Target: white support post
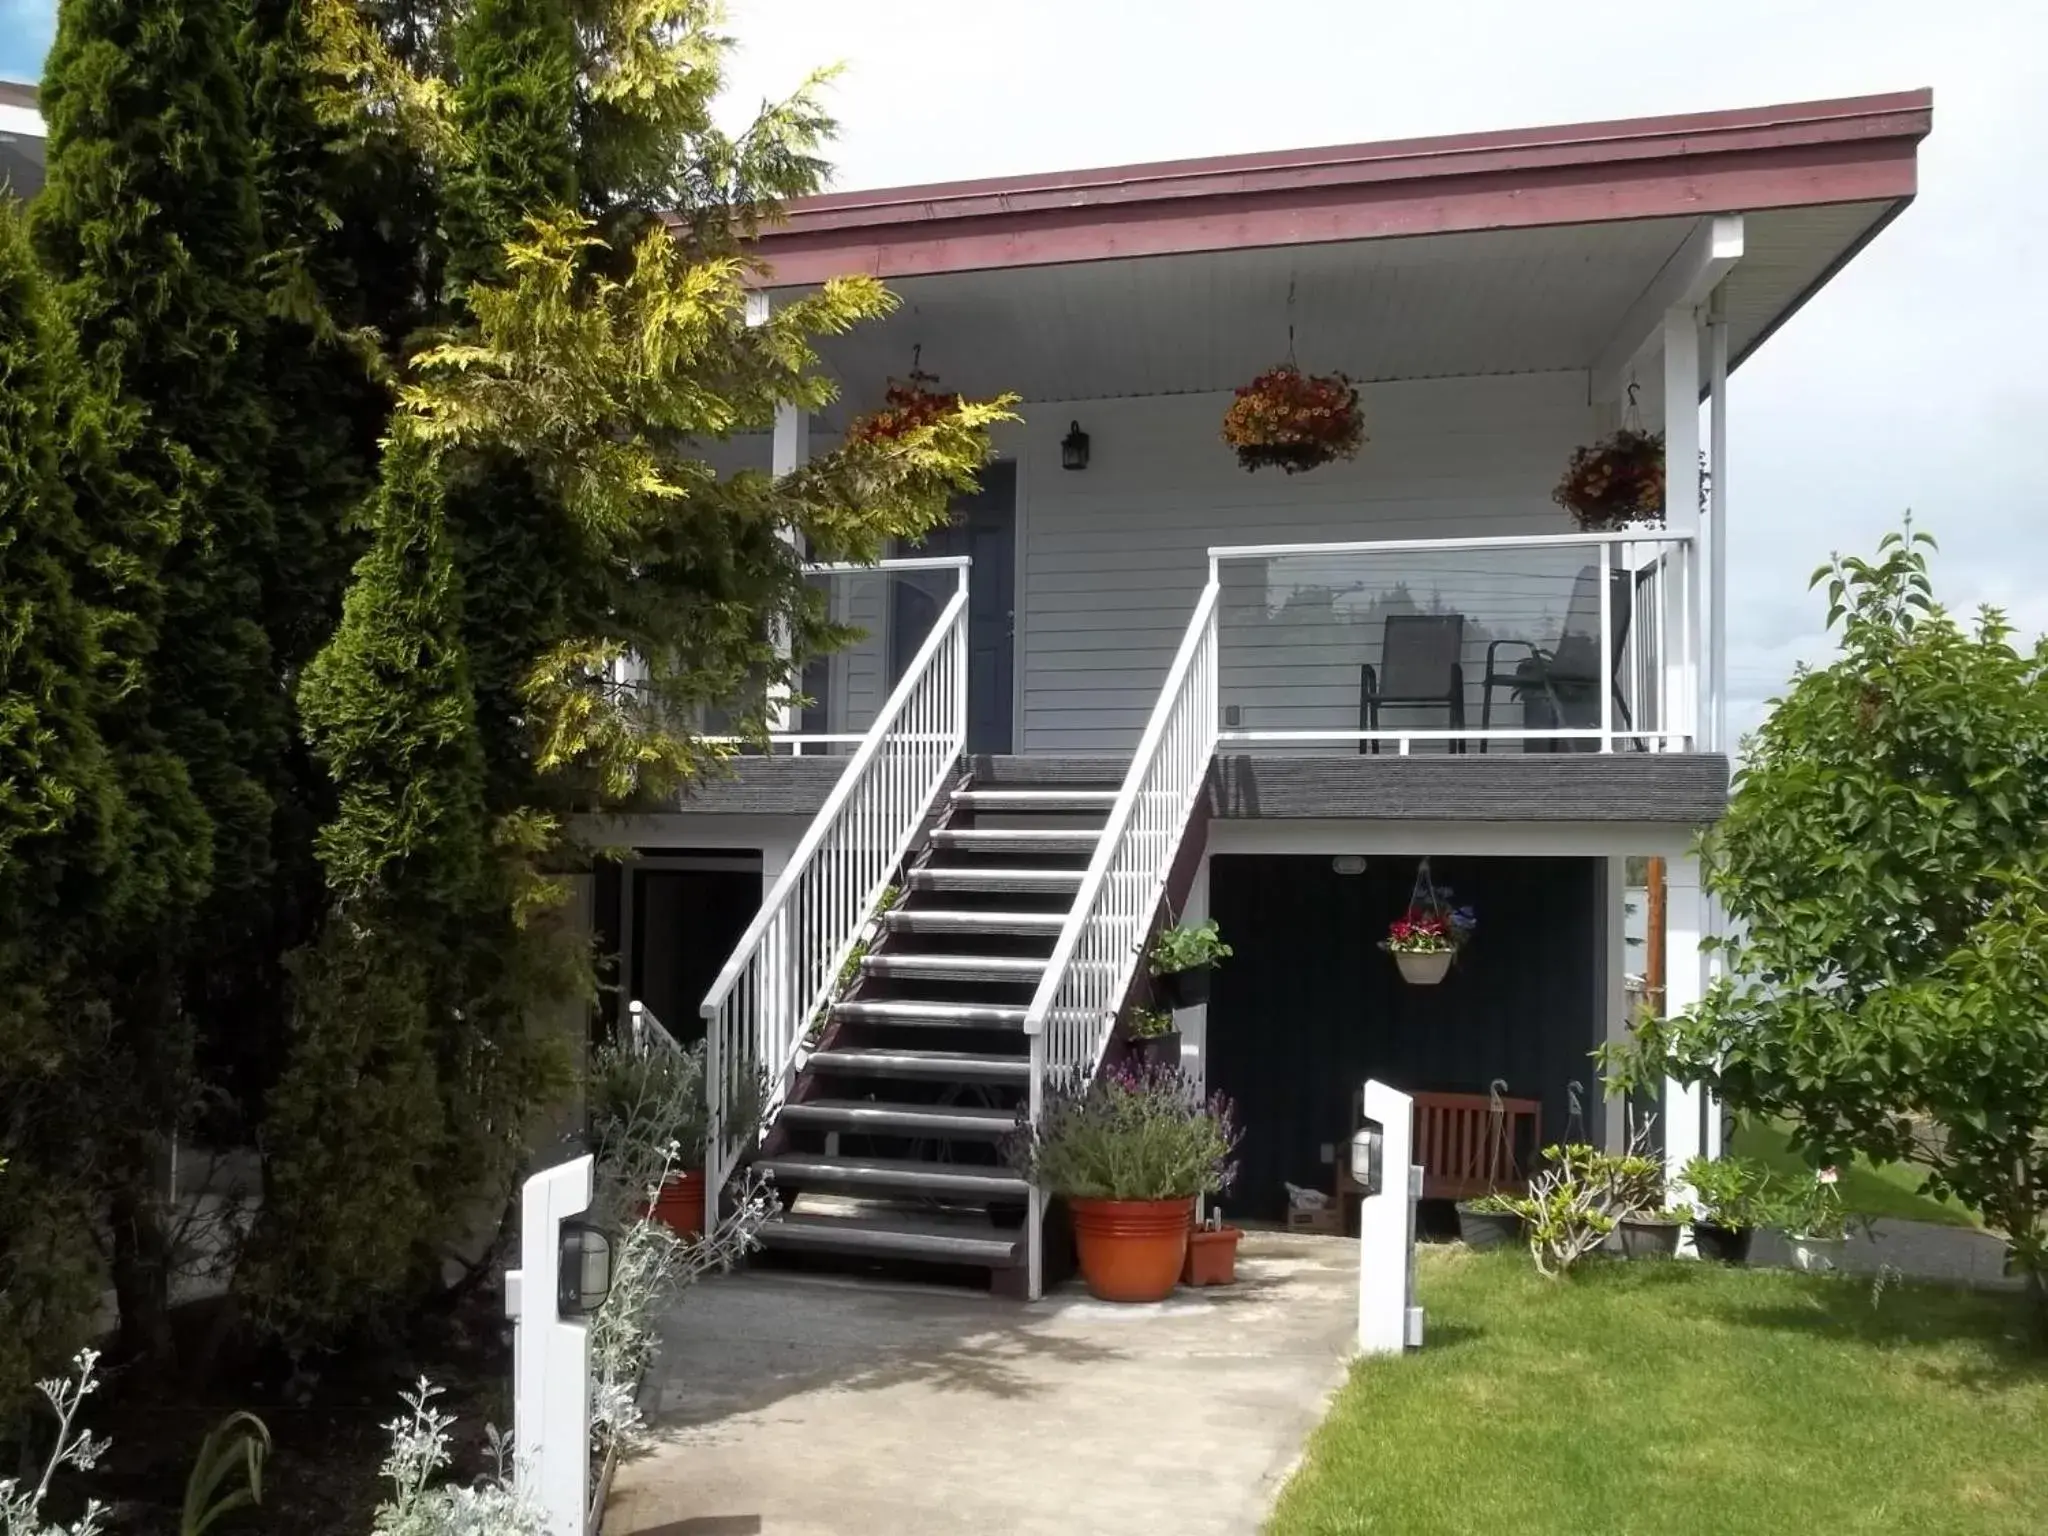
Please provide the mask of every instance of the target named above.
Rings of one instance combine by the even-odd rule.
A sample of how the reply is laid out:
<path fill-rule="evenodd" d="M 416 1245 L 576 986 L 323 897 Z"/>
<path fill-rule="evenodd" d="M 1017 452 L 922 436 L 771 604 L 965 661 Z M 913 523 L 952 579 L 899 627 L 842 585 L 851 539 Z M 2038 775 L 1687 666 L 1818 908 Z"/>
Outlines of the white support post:
<path fill-rule="evenodd" d="M 1720 753 L 1729 751 L 1726 660 L 1727 480 L 1727 398 L 1729 340 L 1723 288 L 1717 287 L 1709 300 L 1709 389 L 1710 411 L 1708 544 L 1705 577 L 1708 595 L 1705 639 L 1709 670 L 1708 749 Z"/>
<path fill-rule="evenodd" d="M 1396 1354 L 1422 1343 L 1422 1311 L 1414 1302 L 1414 1226 L 1422 1170 L 1412 1163 L 1412 1100 L 1408 1095 L 1375 1080 L 1365 1083 L 1361 1102 L 1364 1117 L 1382 1127 L 1382 1182 L 1379 1194 L 1367 1196 L 1360 1201 L 1360 1281 L 1358 1315 L 1358 1349 L 1361 1354 Z"/>
<path fill-rule="evenodd" d="M 520 1237 L 521 1267 L 506 1274 L 506 1310 L 514 1325 L 514 1385 L 513 1426 L 516 1487 L 543 1511 L 545 1536 L 585 1536 L 589 1502 L 590 1382 L 588 1326 L 584 1318 L 561 1319 L 558 1309 L 561 1222 L 585 1212 L 591 1200 L 593 1159 L 587 1155 L 532 1175 L 522 1188 Z"/>
<path fill-rule="evenodd" d="M 795 404 L 783 403 L 776 408 L 771 447 L 771 473 L 778 479 L 793 472 L 809 459 L 809 415 Z M 768 703 L 769 730 L 776 734 L 791 734 L 796 730 L 791 689 L 785 685 L 771 691 Z M 772 296 L 764 290 L 753 290 L 746 297 L 746 323 L 750 326 L 766 325 L 772 313 Z M 788 634 L 778 631 L 775 642 L 778 654 L 786 658 L 791 651 Z M 796 551 L 799 539 L 794 530 L 783 530 L 779 537 Z"/>
<path fill-rule="evenodd" d="M 1663 405 L 1666 463 L 1666 525 L 1671 531 L 1693 533 L 1696 543 L 1690 570 L 1681 581 L 1666 584 L 1666 601 L 1676 610 L 1666 620 L 1666 635 L 1674 643 L 1665 663 L 1667 698 L 1680 731 L 1697 748 L 1702 739 L 1699 682 L 1700 619 L 1698 539 L 1701 533 L 1699 385 L 1700 357 L 1698 315 L 1688 304 L 1666 312 L 1663 330 Z"/>
<path fill-rule="evenodd" d="M 1698 858 L 1691 854 L 1666 860 L 1664 1006 L 1667 1016 L 1676 1017 L 1700 1001 L 1704 991 L 1705 957 L 1700 944 L 1706 932 L 1706 909 Z M 1667 1079 L 1661 1116 L 1667 1180 L 1673 1204 L 1688 1198 L 1689 1192 L 1679 1180 L 1679 1171 L 1687 1161 L 1705 1151 L 1703 1128 L 1703 1090 Z"/>

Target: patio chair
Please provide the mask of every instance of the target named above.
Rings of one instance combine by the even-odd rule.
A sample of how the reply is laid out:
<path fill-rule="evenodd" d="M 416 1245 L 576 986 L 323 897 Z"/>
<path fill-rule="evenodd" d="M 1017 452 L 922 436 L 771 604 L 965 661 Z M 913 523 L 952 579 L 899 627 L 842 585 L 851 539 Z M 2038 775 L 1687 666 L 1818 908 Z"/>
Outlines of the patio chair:
<path fill-rule="evenodd" d="M 1509 688 L 1524 701 L 1525 723 L 1532 697 L 1540 699 L 1543 712 L 1554 729 L 1598 724 L 1598 696 L 1603 677 L 1600 643 L 1599 567 L 1585 566 L 1576 577 L 1560 635 L 1553 647 L 1545 648 L 1527 640 L 1494 640 L 1487 647 L 1482 685 L 1482 729 L 1490 728 L 1495 688 Z M 1613 698 L 1616 722 L 1625 729 L 1633 726 L 1629 706 L 1621 688 L 1622 666 L 1628 642 L 1635 577 L 1628 569 L 1612 568 L 1608 573 L 1611 632 L 1604 673 Z M 1597 742 L 1570 741 L 1565 743 L 1524 744 L 1525 750 L 1597 749 Z M 1510 671 L 1499 671 L 1498 655 L 1516 649 L 1527 653 Z M 1482 753 L 1491 744 L 1482 738 Z"/>
<path fill-rule="evenodd" d="M 1461 731 L 1465 725 L 1465 690 L 1462 657 L 1464 616 L 1459 614 L 1396 614 L 1385 619 L 1379 666 L 1361 664 L 1359 726 L 1366 731 L 1380 729 L 1380 711 L 1385 707 L 1441 707 L 1447 710 L 1449 728 Z M 1376 740 L 1359 742 L 1360 753 L 1378 753 L 1380 743 Z M 1450 744 L 1453 751 L 1465 752 L 1466 742 L 1457 739 Z"/>

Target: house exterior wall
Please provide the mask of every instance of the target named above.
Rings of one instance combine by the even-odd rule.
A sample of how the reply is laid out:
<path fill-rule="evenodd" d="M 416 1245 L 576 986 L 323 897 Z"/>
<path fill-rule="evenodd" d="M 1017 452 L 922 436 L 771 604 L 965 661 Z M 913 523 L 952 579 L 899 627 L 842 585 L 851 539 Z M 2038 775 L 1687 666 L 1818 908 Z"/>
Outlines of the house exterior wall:
<path fill-rule="evenodd" d="M 1213 545 L 1566 533 L 1572 524 L 1548 496 L 1572 449 L 1603 431 L 1608 416 L 1589 403 L 1583 372 L 1405 382 L 1361 387 L 1368 442 L 1358 459 L 1297 476 L 1240 471 L 1218 432 L 1230 395 L 1209 394 L 1025 405 L 1026 422 L 999 443 L 1019 464 L 1018 751 L 1127 754 L 1135 745 L 1207 573 L 1207 550 Z M 1255 710 L 1275 670 L 1290 674 L 1287 707 L 1304 726 L 1317 708 L 1338 724 L 1355 724 L 1360 650 L 1306 630 L 1291 632 L 1263 656 L 1263 671 L 1238 675 L 1239 704 Z M 1091 462 L 1084 472 L 1062 471 L 1058 444 L 1073 420 L 1091 437 Z M 1223 632 L 1225 705 L 1232 703 L 1233 635 Z"/>

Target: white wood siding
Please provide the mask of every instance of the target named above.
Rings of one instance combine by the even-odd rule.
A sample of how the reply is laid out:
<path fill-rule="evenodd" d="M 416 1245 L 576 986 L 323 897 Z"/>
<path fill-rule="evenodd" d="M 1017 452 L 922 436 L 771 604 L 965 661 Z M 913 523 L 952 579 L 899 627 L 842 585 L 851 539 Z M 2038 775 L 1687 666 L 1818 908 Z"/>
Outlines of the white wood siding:
<path fill-rule="evenodd" d="M 1548 497 L 1573 448 L 1603 431 L 1607 416 L 1587 403 L 1585 374 L 1574 373 L 1378 384 L 1361 389 L 1368 441 L 1358 460 L 1299 475 L 1240 471 L 1218 432 L 1230 396 L 1213 394 L 1026 405 L 1026 424 L 1005 434 L 1004 448 L 1022 459 L 1018 675 L 1022 752 L 1128 752 L 1136 743 L 1207 570 L 1206 550 L 1213 545 L 1569 532 L 1570 520 Z M 1239 672 L 1235 690 L 1267 707 L 1258 726 L 1355 724 L 1359 649 L 1334 646 L 1311 629 L 1277 637 L 1321 658 L 1282 693 L 1270 692 L 1309 659 L 1298 654 L 1278 672 Z M 1085 472 L 1062 472 L 1057 441 L 1076 419 L 1091 436 L 1091 464 Z M 1533 627 L 1555 623 L 1548 611 L 1524 615 Z M 1468 636 L 1468 682 L 1477 663 Z"/>

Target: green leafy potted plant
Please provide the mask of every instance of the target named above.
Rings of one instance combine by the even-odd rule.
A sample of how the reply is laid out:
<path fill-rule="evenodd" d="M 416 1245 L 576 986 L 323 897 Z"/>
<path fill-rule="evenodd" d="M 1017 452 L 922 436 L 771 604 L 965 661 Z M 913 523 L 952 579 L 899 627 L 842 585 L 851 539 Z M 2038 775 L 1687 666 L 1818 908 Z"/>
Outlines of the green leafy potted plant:
<path fill-rule="evenodd" d="M 1501 1192 L 1494 1192 L 1475 1199 L 1458 1201 L 1455 1206 L 1460 1238 L 1468 1247 L 1479 1250 L 1516 1244 L 1523 1240 L 1525 1223 L 1517 1198 Z"/>
<path fill-rule="evenodd" d="M 1155 997 L 1164 1007 L 1176 1009 L 1198 1006 L 1207 1003 L 1214 965 L 1235 952 L 1221 939 L 1217 923 L 1213 919 L 1194 924 L 1179 924 L 1162 930 L 1154 940 L 1149 957 L 1149 968 L 1154 980 Z"/>
<path fill-rule="evenodd" d="M 1840 1269 L 1846 1245 L 1847 1221 L 1839 1194 L 1837 1170 L 1832 1166 L 1819 1169 L 1810 1181 L 1795 1187 L 1779 1213 L 1795 1268 L 1809 1273 L 1831 1273 Z"/>
<path fill-rule="evenodd" d="M 1060 1074 L 1049 1085 L 1038 1121 L 1023 1126 L 1010 1147 L 1012 1159 L 1038 1188 L 1065 1201 L 1070 1211 L 1082 1277 L 1092 1295 L 1114 1302 L 1155 1302 L 1169 1295 L 1184 1269 L 1196 1197 L 1226 1189 L 1236 1174 L 1232 1158 L 1238 1137 L 1229 1103 L 1218 1095 L 1203 1102 L 1190 1080 L 1175 1070 L 1122 1065 L 1090 1081 L 1075 1073 Z"/>
<path fill-rule="evenodd" d="M 1757 1225 L 1769 1209 L 1769 1171 L 1758 1162 L 1723 1156 L 1718 1158 L 1695 1157 L 1686 1163 L 1680 1176 L 1694 1193 L 1693 1235 L 1696 1249 L 1704 1258 L 1737 1265 L 1747 1262 Z"/>
<path fill-rule="evenodd" d="M 1127 1015 L 1123 1031 L 1132 1062 L 1141 1066 L 1175 1068 L 1179 1067 L 1182 1038 L 1171 1012 L 1135 1007 Z"/>

